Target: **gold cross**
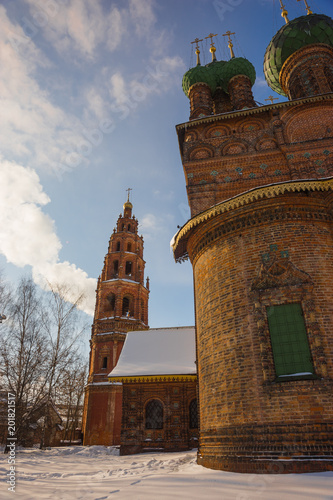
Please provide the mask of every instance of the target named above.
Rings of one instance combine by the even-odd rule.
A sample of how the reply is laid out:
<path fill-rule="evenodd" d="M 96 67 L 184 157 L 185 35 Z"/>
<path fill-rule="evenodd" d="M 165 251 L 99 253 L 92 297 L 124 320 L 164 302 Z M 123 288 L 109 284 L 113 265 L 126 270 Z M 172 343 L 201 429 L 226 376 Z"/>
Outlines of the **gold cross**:
<path fill-rule="evenodd" d="M 231 58 L 233 58 L 235 57 L 233 49 L 233 43 L 232 45 L 231 35 L 235 34 L 235 32 L 231 32 L 230 30 L 223 34 L 223 36 L 228 36 L 228 46 L 230 50 L 231 56 Z"/>
<path fill-rule="evenodd" d="M 204 38 L 206 39 L 210 38 L 211 40 L 210 49 L 209 49 L 212 55 L 212 61 L 216 61 L 216 54 L 215 56 L 216 49 L 214 45 L 213 38 L 213 37 L 217 36 L 217 34 L 213 35 L 215 34 L 209 33 L 211 34 Z"/>
<path fill-rule="evenodd" d="M 199 46 L 199 42 L 203 41 L 203 39 L 198 39 L 197 37 L 195 40 L 191 42 L 191 44 L 196 43 L 196 53 L 197 57 L 196 64 L 199 65 L 200 65 L 200 58 L 199 54 L 200 54 Z"/>
<path fill-rule="evenodd" d="M 269 99 L 265 99 L 265 101 L 270 101 L 273 105 L 274 101 L 275 100 L 279 100 L 279 98 L 275 98 L 271 95 L 267 98 Z"/>
<path fill-rule="evenodd" d="M 196 38 L 195 40 L 191 42 L 191 44 L 196 43 L 196 49 L 199 50 L 199 47 L 198 43 L 204 40 L 202 39 Z"/>
<path fill-rule="evenodd" d="M 128 194 L 128 198 L 127 201 L 129 201 L 129 198 L 130 192 L 132 189 L 133 188 L 129 188 L 126 190 Z"/>
<path fill-rule="evenodd" d="M 217 36 L 217 34 L 213 35 L 215 34 L 210 33 L 207 37 L 204 38 L 206 39 L 210 38 L 211 40 L 211 46 L 214 46 L 213 37 Z"/>
<path fill-rule="evenodd" d="M 307 11 L 307 15 L 311 14 L 313 13 L 310 8 L 307 2 L 307 0 L 304 0 L 305 6 Z M 302 0 L 298 0 L 296 1 L 300 1 Z"/>

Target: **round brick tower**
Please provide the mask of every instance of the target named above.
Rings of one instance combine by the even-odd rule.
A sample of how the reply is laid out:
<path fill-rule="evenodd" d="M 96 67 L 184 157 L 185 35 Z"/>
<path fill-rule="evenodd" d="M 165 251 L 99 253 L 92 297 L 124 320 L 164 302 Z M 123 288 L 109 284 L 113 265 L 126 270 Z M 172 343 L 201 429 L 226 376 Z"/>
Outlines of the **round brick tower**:
<path fill-rule="evenodd" d="M 330 66 L 327 62 L 333 43 L 330 17 L 309 15 L 294 23 L 292 28 L 302 32 L 304 21 L 310 24 L 311 39 L 296 44 L 296 49 L 287 54 L 276 74 L 275 49 L 267 50 L 266 57 L 272 64 L 272 78 L 266 73 L 267 80 L 285 87 L 290 101 L 258 107 L 246 107 L 234 113 L 223 112 L 178 125 L 177 129 L 192 218 L 179 230 L 172 244 L 177 263 L 189 258 L 193 266 L 195 299 L 200 428 L 198 463 L 208 467 L 238 472 L 279 473 L 333 470 L 333 329 L 333 216 L 333 92 L 326 87 L 324 93 L 310 92 L 309 87 L 302 87 L 295 101 L 288 83 L 293 87 L 298 68 L 309 56 L 306 42 L 311 41 L 311 55 L 318 64 L 317 75 L 329 74 Z M 295 37 L 291 30 L 285 29 L 285 36 L 276 55 L 284 54 L 284 43 L 289 47 Z M 245 88 L 241 85 L 232 89 L 231 101 L 241 103 Z M 230 82 L 224 80 L 218 86 L 230 92 Z"/>
<path fill-rule="evenodd" d="M 148 313 L 149 279 L 144 283 L 143 237 L 138 235 L 138 221 L 132 214 L 132 205 L 128 198 L 123 207 L 123 214 L 119 215 L 116 228 L 110 238 L 108 250 L 104 260 L 104 267 L 97 283 L 95 312 L 90 343 L 90 359 L 88 383 L 86 390 L 83 421 L 84 439 L 84 445 L 100 444 L 105 445 L 120 444 L 121 411 L 122 405 L 122 386 L 111 385 L 108 381 L 108 375 L 117 364 L 128 331 L 148 329 Z"/>

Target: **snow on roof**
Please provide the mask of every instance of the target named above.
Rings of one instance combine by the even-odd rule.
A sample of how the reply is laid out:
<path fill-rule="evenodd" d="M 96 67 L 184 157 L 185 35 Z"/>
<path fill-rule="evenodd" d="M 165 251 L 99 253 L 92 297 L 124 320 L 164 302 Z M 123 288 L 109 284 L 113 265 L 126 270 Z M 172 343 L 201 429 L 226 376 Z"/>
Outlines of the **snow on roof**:
<path fill-rule="evenodd" d="M 117 366 L 114 369 L 109 375 L 110 377 L 152 375 L 163 375 L 176 374 L 180 375 L 189 374 L 196 374 L 196 366 L 195 361 L 196 357 L 195 346 L 195 331 L 194 327 L 177 327 L 173 328 L 162 328 L 128 332 L 126 338 Z"/>

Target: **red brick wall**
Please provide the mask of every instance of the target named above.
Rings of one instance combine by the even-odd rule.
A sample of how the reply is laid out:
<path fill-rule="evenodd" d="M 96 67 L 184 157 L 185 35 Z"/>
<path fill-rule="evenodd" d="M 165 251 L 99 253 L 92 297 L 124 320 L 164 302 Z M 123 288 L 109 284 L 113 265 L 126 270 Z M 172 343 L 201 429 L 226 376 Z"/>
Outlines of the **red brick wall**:
<path fill-rule="evenodd" d="M 332 218 L 326 194 L 290 194 L 267 200 L 263 200 L 214 218 L 200 226 L 191 236 L 187 247 L 194 268 L 200 413 L 200 463 L 210 467 L 258 472 L 269 469 L 278 457 L 288 458 L 303 455 L 333 455 L 333 395 L 333 349 L 332 336 L 333 298 L 332 294 L 333 264 Z M 318 379 L 276 383 L 265 305 L 300 302 L 303 308 L 312 356 Z M 270 263 L 281 262 L 287 269 L 282 286 L 256 288 L 256 281 L 264 263 L 268 269 Z M 333 463 L 316 461 L 312 465 L 314 470 L 333 467 Z M 297 470 L 310 470 L 310 465 L 302 461 Z M 277 466 L 284 466 L 279 472 L 287 472 L 289 465 L 280 461 Z M 304 283 L 292 284 L 295 276 Z M 297 465 L 293 464 L 291 471 L 296 471 Z M 265 462 L 264 457 L 271 459 Z"/>

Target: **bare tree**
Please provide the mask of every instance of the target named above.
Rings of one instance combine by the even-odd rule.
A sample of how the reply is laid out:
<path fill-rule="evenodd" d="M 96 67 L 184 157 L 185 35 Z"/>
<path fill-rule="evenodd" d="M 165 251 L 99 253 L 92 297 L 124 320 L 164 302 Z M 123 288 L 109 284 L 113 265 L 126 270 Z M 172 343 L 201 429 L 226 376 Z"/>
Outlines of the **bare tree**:
<path fill-rule="evenodd" d="M 1 372 L 2 386 L 4 390 L 15 395 L 16 427 L 16 436 L 19 444 L 24 443 L 25 430 L 29 424 L 29 418 L 40 402 L 44 394 L 47 373 L 46 368 L 47 359 L 49 354 L 45 335 L 42 326 L 42 311 L 39 296 L 35 285 L 30 278 L 22 278 L 18 286 L 15 298 L 10 303 L 8 307 L 8 318 L 3 326 L 0 349 Z"/>
<path fill-rule="evenodd" d="M 62 380 L 59 388 L 61 393 L 58 396 L 58 400 L 63 411 L 64 423 L 64 430 L 63 439 L 70 443 L 75 439 L 76 433 L 76 429 L 82 424 L 82 416 L 84 392 L 87 376 L 87 363 L 82 360 L 67 368 L 63 373 Z"/>
<path fill-rule="evenodd" d="M 57 393 L 63 374 L 73 366 L 80 361 L 80 354 L 77 348 L 78 341 L 85 329 L 85 326 L 81 326 L 78 320 L 78 312 L 77 308 L 84 298 L 83 294 L 79 294 L 74 299 L 71 288 L 63 284 L 48 284 L 50 291 L 48 295 L 50 299 L 47 312 L 44 316 L 43 324 L 48 337 L 48 341 L 50 349 L 50 361 L 47 381 L 46 400 L 47 409 L 51 401 L 57 401 Z M 41 448 L 45 446 L 49 446 L 49 441 L 48 424 L 49 416 L 46 412 L 41 443 Z"/>
<path fill-rule="evenodd" d="M 83 367 L 78 342 L 85 328 L 79 318 L 77 307 L 83 298 L 80 294 L 75 298 L 68 287 L 58 284 L 49 286 L 50 292 L 42 292 L 30 278 L 22 278 L 8 306 L 8 320 L 2 325 L 0 343 L 0 367 L 1 385 L 4 391 L 15 394 L 16 416 L 16 435 L 18 444 L 25 444 L 26 438 L 37 417 L 42 423 L 41 447 L 50 445 L 51 416 L 50 412 L 67 391 L 70 395 L 68 400 L 70 405 L 80 406 L 81 380 Z M 66 376 L 68 385 L 65 390 Z M 77 366 L 77 373 L 73 370 Z"/>

